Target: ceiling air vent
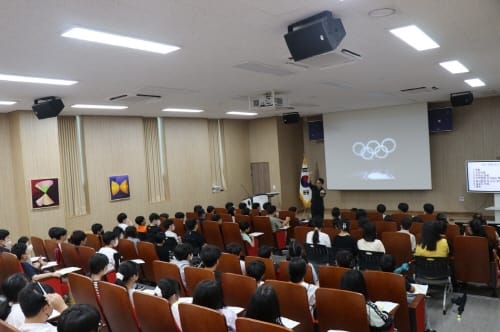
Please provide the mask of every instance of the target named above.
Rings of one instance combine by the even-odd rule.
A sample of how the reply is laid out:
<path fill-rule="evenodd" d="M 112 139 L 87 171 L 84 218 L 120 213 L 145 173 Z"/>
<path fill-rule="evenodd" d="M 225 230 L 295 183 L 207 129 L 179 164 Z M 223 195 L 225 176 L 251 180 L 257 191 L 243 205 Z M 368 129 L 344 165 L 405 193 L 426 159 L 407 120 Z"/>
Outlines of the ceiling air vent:
<path fill-rule="evenodd" d="M 152 101 L 160 100 L 163 97 L 159 95 L 146 94 L 136 93 L 125 93 L 127 94 L 123 94 L 109 98 L 109 100 L 113 102 L 128 103 L 153 102 Z"/>

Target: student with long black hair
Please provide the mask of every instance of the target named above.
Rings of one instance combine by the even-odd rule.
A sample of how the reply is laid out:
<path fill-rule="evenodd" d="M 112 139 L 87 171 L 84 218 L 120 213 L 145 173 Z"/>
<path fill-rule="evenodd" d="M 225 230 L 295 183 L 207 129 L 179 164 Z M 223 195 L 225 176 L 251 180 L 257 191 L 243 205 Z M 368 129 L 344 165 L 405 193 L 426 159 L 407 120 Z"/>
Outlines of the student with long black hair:
<path fill-rule="evenodd" d="M 121 263 L 116 274 L 116 279 L 115 284 L 124 287 L 127 291 L 129 295 L 131 303 L 133 304 L 133 297 L 132 295 L 135 289 L 135 285 L 139 277 L 139 265 L 131 261 L 126 261 Z"/>
<path fill-rule="evenodd" d="M 437 222 L 427 222 L 423 224 L 421 241 L 416 248 L 415 256 L 432 257 L 447 257 L 449 253 L 449 248 L 448 243 L 446 239 L 441 237 L 439 228 Z"/>
<path fill-rule="evenodd" d="M 323 227 L 323 217 L 319 216 L 314 216 L 312 219 L 311 223 L 314 228 L 314 230 L 308 232 L 306 236 L 306 243 L 311 244 L 318 245 L 316 244 L 322 245 L 328 248 L 331 248 L 331 240 L 327 233 L 321 232 L 321 228 Z"/>
<path fill-rule="evenodd" d="M 283 325 L 281 318 L 280 308 L 278 299 L 275 289 L 270 285 L 265 284 L 258 287 L 250 299 L 247 308 L 246 313 L 246 317 L 262 321 L 279 325 Z"/>
<path fill-rule="evenodd" d="M 229 332 L 236 332 L 235 324 L 236 318 L 236 313 L 228 308 L 224 306 L 223 299 L 223 295 L 221 286 L 219 282 L 212 280 L 204 280 L 199 282 L 194 291 L 192 303 L 198 305 L 206 307 L 218 311 L 224 315 L 226 320 L 227 327 Z"/>

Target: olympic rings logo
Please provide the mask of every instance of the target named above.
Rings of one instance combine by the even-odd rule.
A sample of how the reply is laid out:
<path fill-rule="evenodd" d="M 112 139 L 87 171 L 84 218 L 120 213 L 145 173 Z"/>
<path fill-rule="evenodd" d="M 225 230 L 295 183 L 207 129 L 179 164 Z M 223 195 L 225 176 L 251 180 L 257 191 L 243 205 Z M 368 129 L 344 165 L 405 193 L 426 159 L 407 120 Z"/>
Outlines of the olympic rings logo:
<path fill-rule="evenodd" d="M 365 160 L 373 160 L 374 158 L 381 159 L 385 159 L 390 154 L 396 150 L 397 145 L 395 140 L 391 138 L 386 138 L 380 143 L 376 140 L 370 140 L 365 144 L 361 142 L 355 142 L 352 146 L 352 150 L 353 154 Z"/>

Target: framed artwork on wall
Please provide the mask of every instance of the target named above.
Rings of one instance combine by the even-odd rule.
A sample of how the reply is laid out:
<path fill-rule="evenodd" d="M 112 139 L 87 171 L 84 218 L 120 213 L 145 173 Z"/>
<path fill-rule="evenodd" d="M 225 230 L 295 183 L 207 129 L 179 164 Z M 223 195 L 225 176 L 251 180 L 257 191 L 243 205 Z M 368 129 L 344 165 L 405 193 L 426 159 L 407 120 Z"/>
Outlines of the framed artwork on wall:
<path fill-rule="evenodd" d="M 129 199 L 130 197 L 129 179 L 128 175 L 121 175 L 119 176 L 110 176 L 109 179 L 110 197 L 111 201 Z"/>
<path fill-rule="evenodd" d="M 31 180 L 31 188 L 32 208 L 37 209 L 51 207 L 55 207 L 59 206 L 59 199 L 58 178 L 49 178 L 47 179 L 37 179 Z"/>

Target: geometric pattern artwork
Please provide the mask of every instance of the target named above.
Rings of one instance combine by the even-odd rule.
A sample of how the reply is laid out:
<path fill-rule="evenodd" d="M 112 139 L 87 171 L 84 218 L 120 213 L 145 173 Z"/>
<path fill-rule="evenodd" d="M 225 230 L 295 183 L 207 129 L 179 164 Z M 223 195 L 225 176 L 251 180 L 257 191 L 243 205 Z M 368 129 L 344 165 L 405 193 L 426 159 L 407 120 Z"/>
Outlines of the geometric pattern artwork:
<path fill-rule="evenodd" d="M 58 178 L 52 178 L 50 179 L 41 179 L 31 180 L 31 185 L 32 207 L 36 209 L 47 207 L 52 207 L 59 206 L 59 201 Z"/>
<path fill-rule="evenodd" d="M 110 196 L 112 201 L 116 200 L 129 199 L 130 197 L 129 179 L 128 175 L 123 175 L 119 176 L 110 176 L 109 179 Z"/>

